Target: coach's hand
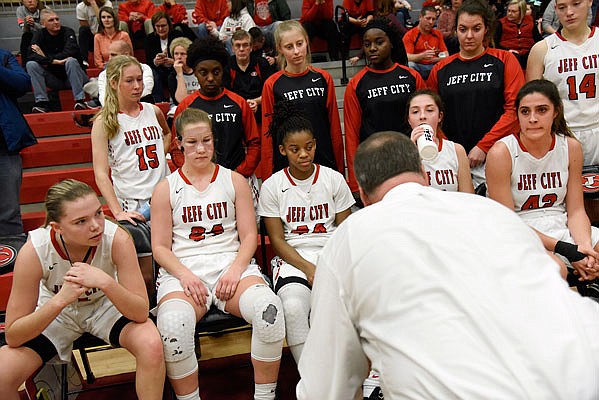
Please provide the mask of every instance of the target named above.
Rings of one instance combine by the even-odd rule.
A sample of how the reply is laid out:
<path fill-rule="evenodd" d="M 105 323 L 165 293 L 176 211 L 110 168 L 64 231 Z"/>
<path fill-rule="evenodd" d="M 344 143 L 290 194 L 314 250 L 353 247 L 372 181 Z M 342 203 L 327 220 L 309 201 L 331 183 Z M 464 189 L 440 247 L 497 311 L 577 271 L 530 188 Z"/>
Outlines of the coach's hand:
<path fill-rule="evenodd" d="M 468 154 L 468 158 L 470 163 L 470 168 L 474 168 L 484 163 L 486 158 L 486 153 L 481 149 L 477 146 L 476 146 L 472 148 Z"/>
<path fill-rule="evenodd" d="M 223 275 L 222 275 L 217 284 L 215 293 L 218 298 L 223 301 L 227 301 L 233 297 L 235 293 L 243 271 L 245 270 L 233 263 Z"/>
<path fill-rule="evenodd" d="M 186 296 L 191 297 L 196 304 L 201 307 L 206 307 L 207 300 L 208 296 L 208 291 L 205 286 L 201 279 L 194 274 L 190 271 L 188 271 L 180 278 L 180 282 Z"/>

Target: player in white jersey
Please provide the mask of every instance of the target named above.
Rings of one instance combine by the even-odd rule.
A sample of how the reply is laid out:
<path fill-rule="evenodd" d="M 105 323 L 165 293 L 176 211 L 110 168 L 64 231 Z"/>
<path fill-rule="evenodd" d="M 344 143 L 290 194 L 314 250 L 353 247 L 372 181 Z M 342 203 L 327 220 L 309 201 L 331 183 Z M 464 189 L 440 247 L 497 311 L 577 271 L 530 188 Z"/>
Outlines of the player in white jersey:
<path fill-rule="evenodd" d="M 494 145 L 488 155 L 486 173 L 489 197 L 516 211 L 532 227 L 538 232 L 547 250 L 563 255 L 571 262 L 581 280 L 591 281 L 599 276 L 598 252 L 599 230 L 591 226 L 584 209 L 582 189 L 580 178 L 582 169 L 582 152 L 580 143 L 573 137 L 564 119 L 562 105 L 558 91 L 554 84 L 546 80 L 536 80 L 526 83 L 516 97 L 516 105 L 520 127 L 520 133 L 505 138 Z"/>
<path fill-rule="evenodd" d="M 261 189 L 258 213 L 264 220 L 271 243 L 277 256 L 271 262 L 274 279 L 275 291 L 282 301 L 286 324 L 286 341 L 295 359 L 298 363 L 309 329 L 309 320 L 311 289 L 314 277 L 316 260 L 320 252 L 335 229 L 351 212 L 351 207 L 355 202 L 344 177 L 338 172 L 313 162 L 317 145 L 310 121 L 295 109 L 290 101 L 281 101 L 276 104 L 269 129 L 269 135 L 274 135 L 273 141 L 280 144 L 278 150 L 288 161 L 289 166 L 277 172 L 265 181 Z"/>
<path fill-rule="evenodd" d="M 139 102 L 143 89 L 143 79 L 141 66 L 135 58 L 123 55 L 111 58 L 106 69 L 107 81 L 105 105 L 94 122 L 91 135 L 92 142 L 93 164 L 96 183 L 110 210 L 116 220 L 129 222 L 126 226 L 131 232 L 134 238 L 144 279 L 149 287 L 154 280 L 150 250 L 149 226 L 143 223 L 149 218 L 149 204 L 152 192 L 159 181 L 169 173 L 165 155 L 170 145 L 170 131 L 161 110 L 153 105 Z M 152 304 L 154 300 L 151 292 Z"/>
<path fill-rule="evenodd" d="M 434 139 L 438 146 L 438 154 L 433 159 L 422 161 L 430 186 L 447 191 L 458 191 L 470 193 L 474 193 L 469 161 L 463 146 L 445 138 L 441 130 L 444 113 L 444 103 L 437 93 L 429 89 L 423 89 L 415 92 L 408 99 L 406 108 L 408 124 L 412 127 L 411 139 L 415 144 L 418 138 L 423 134 L 422 124 L 428 124 L 434 129 L 435 133 Z"/>
<path fill-rule="evenodd" d="M 210 118 L 206 112 L 195 108 L 187 108 L 176 119 L 177 144 L 185 158 L 181 168 L 157 186 L 152 197 L 152 221 L 161 228 L 152 230 L 152 246 L 154 256 L 162 268 L 158 280 L 158 308 L 157 325 L 163 340 L 167 374 L 179 400 L 199 399 L 198 379 L 194 340 L 196 322 L 214 305 L 221 310 L 243 318 L 252 324 L 251 358 L 254 367 L 255 399 L 274 399 L 285 328 L 284 316 L 280 300 L 267 285 L 252 258 L 257 248 L 255 215 L 249 186 L 246 179 L 238 173 L 215 164 L 214 140 Z"/>
<path fill-rule="evenodd" d="M 564 105 L 564 114 L 569 127 L 582 144 L 584 159 L 584 165 L 599 165 L 599 102 L 597 90 L 599 83 L 599 31 L 594 27 L 590 28 L 587 24 L 587 17 L 591 11 L 592 0 L 556 0 L 556 13 L 563 28 L 534 45 L 529 56 L 526 72 L 527 81 L 543 78 L 551 81 L 557 86 Z"/>
<path fill-rule="evenodd" d="M 73 180 L 65 180 L 49 188 L 46 198 L 46 226 L 31 232 L 28 240 L 19 253 L 15 266 L 12 291 L 8 302 L 6 318 L 6 346 L 0 347 L 0 385 L 3 399 L 20 399 L 17 391 L 20 385 L 43 364 L 57 355 L 62 361 L 69 361 L 73 343 L 82 333 L 88 332 L 115 346 L 123 346 L 136 357 L 136 388 L 139 399 L 162 399 L 165 370 L 161 339 L 155 326 L 148 318 L 148 300 L 130 236 L 115 224 L 105 220 L 101 205 L 93 189 L 87 184 Z"/>

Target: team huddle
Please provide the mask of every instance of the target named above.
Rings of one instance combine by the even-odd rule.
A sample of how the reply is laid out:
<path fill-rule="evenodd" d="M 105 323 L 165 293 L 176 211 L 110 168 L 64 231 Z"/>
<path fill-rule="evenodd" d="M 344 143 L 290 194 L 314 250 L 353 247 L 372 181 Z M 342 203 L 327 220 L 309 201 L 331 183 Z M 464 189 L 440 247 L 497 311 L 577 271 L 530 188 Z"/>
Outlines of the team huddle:
<path fill-rule="evenodd" d="M 361 144 L 380 131 L 399 131 L 415 143 L 432 128 L 435 156 L 422 160 L 420 172 L 428 185 L 444 191 L 484 194 L 516 213 L 536 234 L 558 266 L 560 275 L 584 295 L 591 295 L 599 273 L 599 230 L 591 226 L 585 207 L 580 179 L 583 165 L 599 164 L 599 102 L 596 98 L 599 45 L 596 30 L 585 25 L 592 1 L 556 0 L 556 10 L 563 29 L 536 44 L 529 55 L 525 78 L 518 60 L 508 51 L 487 47 L 492 18 L 489 6 L 476 0 L 467 1 L 457 10 L 456 25 L 460 51 L 437 62 L 425 83 L 419 73 L 408 67 L 403 44 L 392 27 L 382 19 L 373 19 L 363 30 L 363 51 L 369 63 L 351 79 L 344 96 L 344 142 L 332 78 L 328 72 L 310 65 L 308 36 L 297 20 L 279 23 L 274 35 L 281 69 L 266 80 L 261 97 L 261 131 L 255 117 L 256 106 L 223 86 L 223 73 L 229 58 L 223 43 L 211 37 L 196 40 L 187 50 L 187 65 L 197 77 L 199 89 L 181 100 L 174 115 L 173 133 L 159 107 L 140 101 L 144 87 L 142 66 L 131 56 L 115 56 L 107 63 L 105 105 L 95 118 L 92 130 L 93 167 L 97 186 L 117 223 L 105 219 L 100 199 L 89 185 L 69 178 L 51 187 L 46 196 L 46 224 L 31 232 L 17 259 L 6 321 L 6 345 L 0 349 L 0 385 L 8 398 L 18 398 L 18 386 L 53 356 L 69 361 L 74 340 L 86 331 L 132 353 L 137 362 L 136 391 L 141 399 L 161 399 L 166 375 L 180 400 L 199 399 L 198 363 L 194 340 L 196 323 L 213 307 L 243 319 L 252 325 L 251 350 L 256 399 L 275 399 L 284 339 L 298 365 L 311 329 L 312 287 L 323 248 L 356 206 L 373 204 L 353 161 Z M 276 256 L 272 261 L 272 288 L 255 260 L 258 215 L 263 221 Z M 134 241 L 127 230 L 147 232 L 151 250 Z M 262 159 L 262 186 L 258 191 L 255 172 Z M 177 169 L 171 173 L 166 160 L 169 153 Z M 147 315 L 154 303 L 155 323 Z M 160 268 L 154 277 L 152 258 Z M 309 398 L 306 391 L 297 390 L 300 398 Z"/>

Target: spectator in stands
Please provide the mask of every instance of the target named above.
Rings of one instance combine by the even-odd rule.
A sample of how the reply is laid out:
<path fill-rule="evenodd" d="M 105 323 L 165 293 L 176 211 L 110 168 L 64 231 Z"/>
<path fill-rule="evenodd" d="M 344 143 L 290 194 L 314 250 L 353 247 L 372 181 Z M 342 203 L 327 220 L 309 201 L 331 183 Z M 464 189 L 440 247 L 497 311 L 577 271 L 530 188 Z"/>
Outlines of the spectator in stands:
<path fill-rule="evenodd" d="M 23 149 L 36 143 L 34 135 L 18 107 L 17 98 L 29 91 L 31 86 L 30 78 L 18 63 L 17 59 L 9 51 L 0 48 L 0 107 L 1 111 L 0 116 L 0 184 L 2 188 L 0 196 L 0 236 L 17 235 L 23 234 L 23 229 L 20 210 L 20 190 L 22 178 L 22 164 L 19 152 Z"/>
<path fill-rule="evenodd" d="M 277 52 L 275 47 L 274 40 L 274 35 L 267 33 L 265 34 L 261 29 L 257 27 L 253 27 L 247 32 L 251 35 L 252 54 L 255 54 L 256 56 L 265 58 L 271 66 L 275 69 L 277 68 L 276 61 Z"/>
<path fill-rule="evenodd" d="M 228 9 L 230 13 L 228 17 L 226 17 L 217 35 L 225 44 L 226 47 L 229 54 L 233 55 L 232 42 L 232 36 L 235 31 L 242 30 L 246 32 L 257 25 L 249 14 L 246 4 L 247 6 L 246 0 L 227 0 Z"/>
<path fill-rule="evenodd" d="M 117 13 L 112 7 L 102 7 L 100 10 L 100 17 L 98 33 L 94 37 L 94 63 L 97 68 L 104 69 L 110 57 L 110 45 L 116 41 L 124 41 L 133 47 L 130 36 L 127 32 L 120 29 L 120 23 L 118 19 Z"/>
<path fill-rule="evenodd" d="M 151 67 L 154 73 L 154 83 L 153 94 L 155 101 L 160 102 L 169 100 L 165 96 L 164 91 L 168 86 L 168 77 L 173 71 L 173 65 L 175 61 L 173 58 L 169 48 L 174 39 L 183 35 L 180 32 L 173 30 L 168 16 L 162 12 L 156 12 L 151 19 L 154 32 L 148 35 L 145 41 L 145 48 L 146 60 Z"/>
<path fill-rule="evenodd" d="M 268 33 L 273 34 L 276 28 L 281 21 L 285 21 L 291 19 L 291 12 L 287 3 L 286 0 L 248 0 L 248 10 L 257 26 L 266 34 Z"/>
<path fill-rule="evenodd" d="M 73 342 L 86 331 L 117 347 L 125 347 L 136 359 L 136 394 L 140 400 L 157 400 L 162 398 L 165 375 L 165 362 L 159 332 L 148 316 L 148 299 L 130 236 L 116 224 L 105 219 L 101 204 L 93 188 L 82 182 L 70 179 L 51 186 L 45 199 L 46 217 L 45 226 L 31 231 L 28 240 L 19 253 L 15 267 L 15 273 L 6 314 L 6 344 L 0 350 L 0 384 L 4 400 L 16 400 L 20 398 L 18 391 L 20 385 L 55 356 L 65 364 L 71 361 Z"/>
<path fill-rule="evenodd" d="M 143 86 L 142 95 L 140 101 L 151 103 L 154 103 L 152 92 L 154 85 L 153 71 L 146 63 L 140 63 L 142 68 Z M 130 43 L 122 40 L 117 40 L 110 44 L 109 49 L 110 59 L 120 55 L 133 56 L 133 50 Z M 103 106 L 105 103 L 105 96 L 107 87 L 106 70 L 103 70 L 98 77 L 97 84 L 98 88 L 97 90 L 99 103 Z"/>
<path fill-rule="evenodd" d="M 118 4 L 118 14 L 119 20 L 127 23 L 131 37 L 136 44 L 135 48 L 138 48 L 137 43 L 142 42 L 145 36 L 153 32 L 151 18 L 155 11 L 155 6 L 152 0 L 127 0 Z"/>
<path fill-rule="evenodd" d="M 531 16 L 526 14 L 526 0 L 510 0 L 507 5 L 507 15 L 499 20 L 495 29 L 495 44 L 497 48 L 504 49 L 509 51 L 516 56 L 523 70 L 526 68 L 529 53 L 534 43 L 542 39 L 535 26 L 535 22 Z"/>
<path fill-rule="evenodd" d="M 31 111 L 44 113 L 49 111 L 47 88 L 58 89 L 71 88 L 75 102 L 75 109 L 86 109 L 87 107 L 84 101 L 85 97 L 83 86 L 89 79 L 80 64 L 80 53 L 74 30 L 70 28 L 62 26 L 58 15 L 52 9 L 43 9 L 41 13 L 41 21 L 43 28 L 34 34 L 26 68 L 31 78 L 35 100 L 35 104 Z"/>
<path fill-rule="evenodd" d="M 183 4 L 177 4 L 175 0 L 165 0 L 160 6 L 156 8 L 156 12 L 160 11 L 165 13 L 169 18 L 171 22 L 173 29 L 181 31 L 185 37 L 192 41 L 198 37 L 188 25 L 188 16 L 186 8 Z"/>
<path fill-rule="evenodd" d="M 264 83 L 271 74 L 271 68 L 267 60 L 252 53 L 251 50 L 251 37 L 248 32 L 241 30 L 234 32 L 232 40 L 234 55 L 230 59 L 224 75 L 224 86 L 228 89 L 243 97 L 247 102 L 254 114 L 258 124 L 261 122 L 261 112 L 262 92 Z"/>
<path fill-rule="evenodd" d="M 375 10 L 373 0 L 343 0 L 343 7 L 347 10 L 349 23 L 344 25 L 341 34 L 344 35 L 346 47 L 342 50 L 342 57 L 346 57 L 349 53 L 349 48 L 353 35 L 356 34 L 363 36 L 364 30 L 367 24 L 374 18 Z"/>
<path fill-rule="evenodd" d="M 407 31 L 406 24 L 396 15 L 395 11 L 397 6 L 397 1 L 393 0 L 381 0 L 377 2 L 377 6 L 375 16 L 378 18 L 386 18 L 393 27 L 393 29 L 397 31 L 402 38 Z M 406 9 L 404 6 L 402 9 Z"/>
<path fill-rule="evenodd" d="M 170 114 L 174 115 L 174 109 L 186 97 L 199 89 L 199 84 L 193 69 L 187 63 L 187 51 L 192 42 L 188 39 L 184 37 L 180 37 L 173 40 L 170 46 L 170 51 L 174 59 L 173 70 L 169 76 L 168 86 L 171 99 L 171 109 Z"/>
<path fill-rule="evenodd" d="M 19 6 L 16 11 L 17 21 L 19 26 L 22 30 L 22 35 L 20 44 L 21 64 L 25 67 L 30 49 L 31 42 L 34 32 L 43 28 L 41 24 L 40 15 L 40 11 L 46 7 L 40 0 L 22 0 L 22 5 Z"/>
<path fill-rule="evenodd" d="M 218 30 L 222 24 L 225 18 L 229 15 L 229 11 L 226 0 L 196 0 L 193 16 L 194 16 L 194 22 L 198 25 L 197 32 L 197 36 L 201 38 L 209 35 L 214 31 L 218 32 Z"/>
<path fill-rule="evenodd" d="M 436 21 L 436 10 L 432 6 L 428 6 L 421 9 L 418 26 L 411 29 L 404 35 L 403 40 L 409 62 L 409 66 L 420 73 L 423 79 L 427 79 L 430 72 L 436 63 L 449 54 L 441 32 L 433 27 Z"/>
<path fill-rule="evenodd" d="M 212 127 L 216 141 L 216 162 L 222 166 L 238 172 L 247 178 L 251 177 L 254 173 L 260 160 L 260 134 L 252 110 L 244 98 L 230 91 L 223 86 L 223 77 L 229 56 L 222 42 L 213 36 L 209 36 L 197 40 L 189 47 L 187 57 L 187 64 L 192 67 L 199 83 L 199 90 L 188 96 L 179 104 L 175 113 L 175 120 L 187 107 L 198 108 L 205 111 L 213 117 Z M 184 157 L 177 142 L 173 141 L 171 152 L 173 162 L 179 167 L 183 164 Z"/>
<path fill-rule="evenodd" d="M 327 41 L 328 52 L 330 61 L 339 60 L 340 44 L 340 37 L 336 24 L 333 20 L 333 0 L 303 0 L 302 5 L 302 11 L 300 21 L 303 25 L 311 41 L 316 37 L 320 37 Z"/>
<path fill-rule="evenodd" d="M 380 370 L 384 397 L 392 399 L 598 399 L 599 353 L 599 304 L 581 297 L 567 287 L 558 272 L 558 265 L 547 253 L 534 233 L 511 210 L 479 196 L 441 191 L 426 187 L 418 150 L 405 136 L 383 131 L 363 143 L 356 156 L 356 168 L 364 201 L 369 206 L 344 221 L 324 248 L 318 260 L 313 291 L 310 330 L 299 364 L 300 381 L 296 390 L 298 400 L 319 399 L 361 399 L 360 384 L 370 365 Z M 475 268 L 484 260 L 485 268 Z"/>
<path fill-rule="evenodd" d="M 355 198 L 359 200 L 358 186 L 354 173 L 353 160 L 359 144 L 373 134 L 380 131 L 391 130 L 408 134 L 410 130 L 407 121 L 397 116 L 406 114 L 407 101 L 411 93 L 426 86 L 425 82 L 417 72 L 407 66 L 407 57 L 402 40 L 386 19 L 373 19 L 367 26 L 363 38 L 363 51 L 369 63 L 351 79 L 345 91 L 344 100 L 345 151 L 348 165 L 348 181 Z M 392 88 L 403 88 L 397 91 Z"/>
<path fill-rule="evenodd" d="M 275 31 L 276 46 L 279 53 L 278 59 L 281 70 L 270 76 L 265 82 L 262 95 L 262 153 L 263 179 L 286 167 L 289 161 L 279 152 L 279 142 L 268 132 L 275 102 L 286 99 L 293 101 L 301 112 L 307 116 L 313 124 L 313 132 L 318 144 L 316 149 L 315 162 L 344 173 L 345 168 L 342 136 L 334 84 L 330 74 L 325 70 L 310 65 L 310 51 L 308 35 L 300 23 L 294 20 L 282 22 Z"/>
<path fill-rule="evenodd" d="M 534 80 L 529 82 L 519 91 L 516 104 L 520 126 L 519 131 L 498 141 L 489 152 L 486 172 L 489 197 L 513 210 L 538 233 L 547 250 L 562 255 L 577 276 L 569 279 L 574 285 L 578 281 L 592 281 L 599 276 L 599 228 L 592 227 L 585 211 L 581 181 L 583 154 L 581 143 L 574 137 L 565 120 L 562 102 L 557 89 L 553 83 L 547 80 Z M 586 282 L 579 291 L 584 295 Z"/>
<path fill-rule="evenodd" d="M 422 159 L 422 163 L 430 185 L 441 190 L 474 193 L 474 191 L 468 158 L 462 145 L 446 139 L 442 131 L 442 122 L 444 115 L 444 105 L 439 95 L 429 89 L 421 89 L 411 94 L 406 107 L 407 119 L 412 129 L 410 137 L 413 142 L 417 143 L 418 138 L 424 133 L 423 124 L 427 124 L 433 128 L 434 132 L 433 138 L 438 147 L 438 153 L 433 159 L 427 160 Z"/>
<path fill-rule="evenodd" d="M 488 47 L 494 20 L 494 13 L 485 1 L 478 0 L 466 0 L 457 12 L 457 34 L 460 45 L 460 52 L 446 58 L 435 65 L 429 76 L 427 83 L 429 87 L 439 93 L 446 107 L 446 112 L 444 116 L 443 131 L 447 138 L 463 146 L 468 154 L 475 189 L 484 183 L 484 164 L 487 152 L 497 140 L 514 132 L 517 128 L 517 121 L 514 104 L 517 93 L 524 83 L 523 71 L 515 57 L 507 51 Z"/>
<path fill-rule="evenodd" d="M 450 55 L 457 53 L 459 50 L 459 45 L 456 34 L 456 16 L 457 10 L 462 4 L 463 0 L 446 0 L 445 4 L 437 21 L 437 28 L 442 34 L 447 48 Z"/>
<path fill-rule="evenodd" d="M 96 184 L 115 219 L 128 223 L 127 229 L 131 231 L 134 238 L 142 273 L 147 286 L 152 289 L 154 279 L 150 241 L 150 228 L 145 222 L 150 218 L 149 209 L 151 196 L 155 186 L 169 173 L 165 155 L 170 145 L 170 130 L 162 112 L 156 105 L 140 102 L 143 89 L 142 67 L 134 57 L 124 56 L 114 56 L 109 62 L 106 71 L 107 80 L 105 102 L 104 106 L 95 118 L 91 132 L 93 167 Z"/>
<path fill-rule="evenodd" d="M 110 0 L 82 0 L 76 7 L 76 16 L 80 26 L 79 29 L 79 37 L 78 39 L 81 52 L 81 58 L 82 62 L 85 67 L 89 66 L 88 61 L 89 51 L 94 52 L 94 36 L 99 33 L 100 10 L 103 7 L 107 7 L 112 8 L 112 4 Z"/>

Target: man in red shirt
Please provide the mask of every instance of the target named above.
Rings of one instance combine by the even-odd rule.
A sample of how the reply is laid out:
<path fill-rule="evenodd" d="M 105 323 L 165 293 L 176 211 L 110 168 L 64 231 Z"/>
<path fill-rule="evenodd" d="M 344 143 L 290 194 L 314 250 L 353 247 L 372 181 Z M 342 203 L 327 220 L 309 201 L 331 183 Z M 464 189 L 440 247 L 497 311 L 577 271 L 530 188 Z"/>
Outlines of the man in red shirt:
<path fill-rule="evenodd" d="M 340 40 L 336 25 L 333 19 L 333 0 L 303 0 L 302 7 L 302 11 L 300 20 L 308 34 L 310 41 L 316 36 L 320 37 L 326 40 L 328 45 L 328 51 L 330 60 L 339 60 L 339 52 Z"/>
<path fill-rule="evenodd" d="M 404 35 L 403 40 L 409 62 L 409 66 L 419 72 L 422 77 L 426 80 L 434 65 L 444 57 L 448 56 L 448 52 L 441 32 L 433 27 L 436 20 L 436 11 L 434 7 L 430 6 L 424 6 L 421 11 L 418 26 L 410 30 Z"/>
<path fill-rule="evenodd" d="M 130 35 L 134 41 L 140 41 L 148 34 L 153 32 L 153 28 L 151 22 L 151 18 L 155 11 L 155 4 L 150 0 L 128 0 L 118 5 L 118 19 L 127 23 Z"/>
<path fill-rule="evenodd" d="M 211 34 L 214 30 L 218 31 L 224 20 L 229 14 L 229 9 L 226 0 L 196 0 L 193 17 L 194 17 L 194 22 L 198 24 L 197 32 L 198 38 L 206 37 Z"/>

